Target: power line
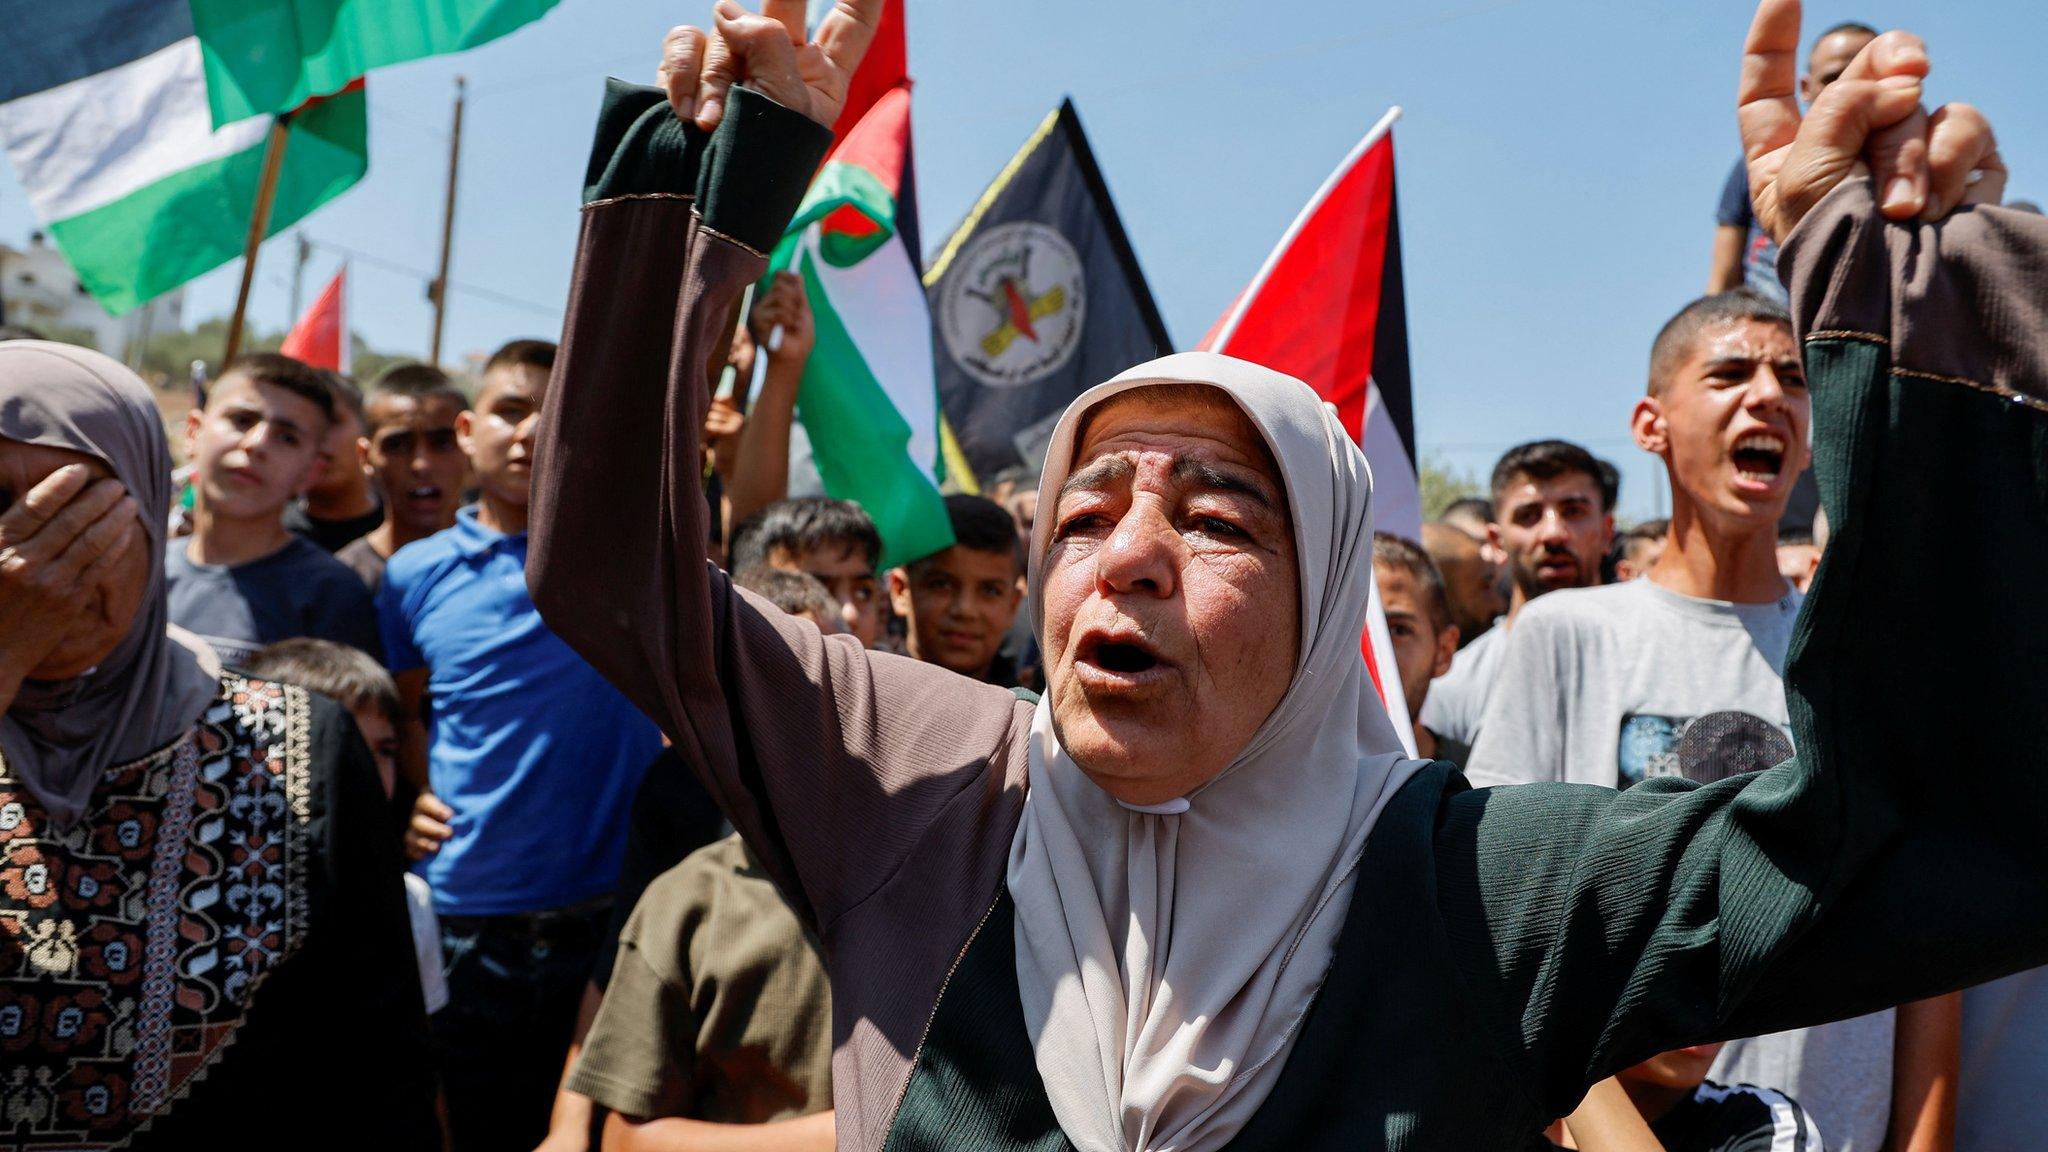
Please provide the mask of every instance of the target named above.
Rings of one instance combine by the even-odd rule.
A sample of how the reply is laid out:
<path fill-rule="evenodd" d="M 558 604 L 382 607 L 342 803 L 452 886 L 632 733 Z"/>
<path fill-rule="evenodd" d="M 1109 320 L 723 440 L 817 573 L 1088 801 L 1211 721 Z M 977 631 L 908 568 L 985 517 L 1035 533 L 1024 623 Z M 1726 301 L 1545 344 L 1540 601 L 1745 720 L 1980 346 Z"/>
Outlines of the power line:
<path fill-rule="evenodd" d="M 425 283 L 431 283 L 434 278 L 431 272 L 359 250 L 326 241 L 309 240 L 309 245 L 336 253 L 374 268 L 414 277 Z M 512 296 L 487 288 L 450 279 L 449 288 L 477 298 L 520 309 L 551 318 L 558 318 L 562 311 L 561 306 L 550 306 Z"/>

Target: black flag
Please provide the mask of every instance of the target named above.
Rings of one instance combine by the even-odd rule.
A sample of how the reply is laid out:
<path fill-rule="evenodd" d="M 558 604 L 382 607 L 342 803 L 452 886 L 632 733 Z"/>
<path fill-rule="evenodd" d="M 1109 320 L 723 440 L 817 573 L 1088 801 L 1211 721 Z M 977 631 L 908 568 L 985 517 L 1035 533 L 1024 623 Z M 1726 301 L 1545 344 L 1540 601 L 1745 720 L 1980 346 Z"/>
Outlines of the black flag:
<path fill-rule="evenodd" d="M 1021 464 L 1037 472 L 1057 418 L 1071 400 L 1090 387 L 1137 363 L 1172 352 L 1170 341 L 1070 100 L 1047 116 L 931 261 L 924 281 L 930 301 L 939 396 L 944 419 L 960 451 L 948 457 L 949 471 L 969 470 L 962 483 L 974 488 Z"/>

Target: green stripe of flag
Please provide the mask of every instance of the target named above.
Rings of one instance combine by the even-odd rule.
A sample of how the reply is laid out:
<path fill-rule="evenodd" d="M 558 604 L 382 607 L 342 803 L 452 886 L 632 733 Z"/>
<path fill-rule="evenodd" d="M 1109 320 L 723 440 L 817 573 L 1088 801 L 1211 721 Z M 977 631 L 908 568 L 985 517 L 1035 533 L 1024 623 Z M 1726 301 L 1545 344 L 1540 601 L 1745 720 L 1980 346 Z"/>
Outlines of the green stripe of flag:
<path fill-rule="evenodd" d="M 475 47 L 509 33 L 547 13 L 559 0 L 189 0 L 194 27 L 203 47 L 213 121 L 217 127 L 258 114 L 290 111 L 314 96 L 336 92 L 374 68 Z"/>
<path fill-rule="evenodd" d="M 876 523 L 885 544 L 879 567 L 885 569 L 926 556 L 954 544 L 950 521 L 932 473 L 909 455 L 913 431 L 882 384 L 875 378 L 855 338 L 841 322 L 809 252 L 799 254 L 801 275 L 814 313 L 815 344 L 800 386 L 798 404 L 819 473 L 830 495 L 858 503 Z"/>
<path fill-rule="evenodd" d="M 49 231 L 89 291 L 112 314 L 127 311 L 241 255 L 263 166 L 265 146 L 258 146 L 171 174 L 120 199 L 72 217 L 51 222 Z M 358 87 L 311 107 L 293 118 L 267 234 L 285 229 L 357 182 L 367 170 L 367 116 L 364 90 Z"/>

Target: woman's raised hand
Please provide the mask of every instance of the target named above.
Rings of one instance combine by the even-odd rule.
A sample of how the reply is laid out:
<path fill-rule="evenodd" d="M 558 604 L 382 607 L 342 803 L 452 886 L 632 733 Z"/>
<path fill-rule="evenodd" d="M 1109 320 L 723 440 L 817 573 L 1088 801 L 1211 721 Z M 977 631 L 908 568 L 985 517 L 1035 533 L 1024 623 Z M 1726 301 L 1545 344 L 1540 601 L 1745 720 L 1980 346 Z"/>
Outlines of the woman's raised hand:
<path fill-rule="evenodd" d="M 133 530 L 139 510 L 122 485 L 111 479 L 93 479 L 86 465 L 75 464 L 56 469 L 0 514 L 0 689 L 10 700 L 21 679 L 33 672 L 66 638 L 81 615 L 93 604 L 107 569 L 121 560 L 142 534 Z"/>
<path fill-rule="evenodd" d="M 762 13 L 751 13 L 732 0 L 717 0 L 711 32 L 687 25 L 673 29 L 665 39 L 659 80 L 678 116 L 709 132 L 721 121 L 729 87 L 738 82 L 828 127 L 836 120 L 853 76 L 881 18 L 884 0 L 839 0 L 810 37 L 805 33 L 805 0 L 764 0 Z"/>
<path fill-rule="evenodd" d="M 1780 242 L 1815 204 L 1852 174 L 1871 174 L 1883 214 L 1892 220 L 1938 219 L 1962 203 L 1999 203 L 2007 177 L 1989 122 L 1971 105 L 1950 103 L 1928 114 L 1921 104 L 1929 60 L 1924 42 L 1907 32 L 1887 32 L 1868 43 L 1841 77 L 1826 87 L 1802 116 L 1796 96 L 1801 15 L 1800 0 L 1762 0 L 1746 40 L 1738 99 L 1738 112 L 1757 220 Z"/>

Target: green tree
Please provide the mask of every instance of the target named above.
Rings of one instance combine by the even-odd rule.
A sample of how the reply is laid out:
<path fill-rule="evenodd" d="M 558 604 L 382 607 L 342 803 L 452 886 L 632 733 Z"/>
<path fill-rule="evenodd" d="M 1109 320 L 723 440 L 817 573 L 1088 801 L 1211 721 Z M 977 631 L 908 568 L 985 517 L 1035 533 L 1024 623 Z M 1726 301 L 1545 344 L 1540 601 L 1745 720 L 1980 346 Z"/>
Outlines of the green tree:
<path fill-rule="evenodd" d="M 1441 456 L 1426 455 L 1420 466 L 1419 482 L 1422 511 L 1425 520 L 1432 520 L 1441 515 L 1450 504 L 1461 498 L 1485 494 L 1485 485 L 1476 474 L 1460 469 Z"/>

